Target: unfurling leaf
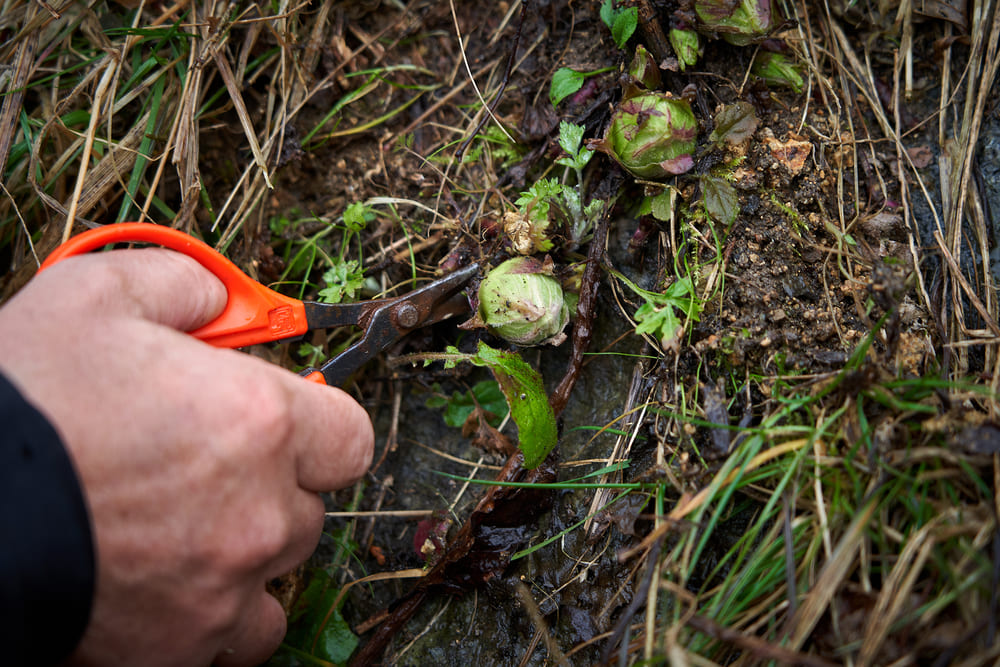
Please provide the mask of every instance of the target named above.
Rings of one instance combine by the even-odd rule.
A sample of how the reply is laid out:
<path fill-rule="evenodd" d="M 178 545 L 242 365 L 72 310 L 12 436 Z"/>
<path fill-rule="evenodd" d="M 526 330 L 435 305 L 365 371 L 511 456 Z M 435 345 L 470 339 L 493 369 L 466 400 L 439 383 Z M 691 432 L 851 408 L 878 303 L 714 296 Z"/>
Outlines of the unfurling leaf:
<path fill-rule="evenodd" d="M 784 86 L 792 89 L 797 93 L 802 92 L 804 81 L 800 72 L 801 67 L 796 61 L 778 53 L 768 52 L 761 52 L 756 57 L 751 69 L 753 74 L 763 79 L 768 86 Z"/>
<path fill-rule="evenodd" d="M 679 66 L 682 72 L 688 67 L 693 67 L 697 62 L 700 45 L 700 39 L 698 33 L 690 29 L 671 28 L 668 37 L 677 59 Z"/>
<path fill-rule="evenodd" d="M 659 88 L 661 84 L 661 77 L 656 61 L 646 48 L 640 44 L 636 46 L 634 57 L 629 67 L 628 73 L 634 84 L 638 85 L 647 90 L 655 90 Z"/>
<path fill-rule="evenodd" d="M 781 21 L 770 0 L 695 0 L 694 5 L 695 12 L 700 22 L 699 29 L 711 33 L 719 33 L 729 43 L 739 46 L 743 46 L 763 39 Z"/>

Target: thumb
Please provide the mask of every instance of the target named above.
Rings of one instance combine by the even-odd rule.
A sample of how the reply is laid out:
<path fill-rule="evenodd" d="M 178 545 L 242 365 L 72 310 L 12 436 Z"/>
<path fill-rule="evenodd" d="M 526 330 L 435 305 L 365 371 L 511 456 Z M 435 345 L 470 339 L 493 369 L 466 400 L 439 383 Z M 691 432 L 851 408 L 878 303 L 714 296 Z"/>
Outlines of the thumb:
<path fill-rule="evenodd" d="M 94 310 L 108 314 L 127 313 L 182 331 L 190 331 L 209 322 L 219 315 L 225 306 L 228 298 L 226 288 L 218 278 L 195 260 L 181 253 L 160 248 L 142 248 L 81 255 L 69 258 L 56 264 L 39 276 L 39 280 L 59 281 L 64 288 L 68 281 L 85 289 L 92 297 L 91 306 Z"/>

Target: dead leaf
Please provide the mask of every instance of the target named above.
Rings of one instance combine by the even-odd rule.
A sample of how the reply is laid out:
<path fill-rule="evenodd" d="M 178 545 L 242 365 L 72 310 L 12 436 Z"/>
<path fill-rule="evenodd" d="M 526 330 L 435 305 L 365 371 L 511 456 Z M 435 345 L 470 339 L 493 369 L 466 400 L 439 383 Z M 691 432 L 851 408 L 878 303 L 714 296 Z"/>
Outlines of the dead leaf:
<path fill-rule="evenodd" d="M 788 141 L 783 142 L 772 136 L 764 138 L 764 142 L 767 146 L 773 158 L 781 163 L 793 177 L 802 171 L 811 152 L 812 146 L 811 142 L 798 138 L 794 135 L 790 135 Z"/>

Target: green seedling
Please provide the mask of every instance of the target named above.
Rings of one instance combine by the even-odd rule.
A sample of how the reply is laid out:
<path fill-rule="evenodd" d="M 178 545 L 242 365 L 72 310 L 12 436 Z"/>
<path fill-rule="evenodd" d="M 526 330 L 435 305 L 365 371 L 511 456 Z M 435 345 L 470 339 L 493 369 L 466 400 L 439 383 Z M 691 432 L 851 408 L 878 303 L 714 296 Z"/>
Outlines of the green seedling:
<path fill-rule="evenodd" d="M 553 220 L 566 221 L 567 227 L 565 234 L 571 250 L 586 241 L 604 204 L 603 200 L 595 199 L 584 206 L 579 186 L 583 181 L 583 171 L 595 153 L 583 144 L 584 127 L 563 121 L 560 125 L 558 141 L 565 155 L 555 160 L 556 164 L 566 167 L 561 181 L 554 178 L 539 179 L 515 201 L 518 211 L 506 214 L 504 220 L 504 230 L 517 253 L 527 255 L 551 250 L 554 245 L 548 233 Z M 576 185 L 568 185 L 571 173 L 575 174 Z"/>
<path fill-rule="evenodd" d="M 600 13 L 601 19 L 611 31 L 614 42 L 618 48 L 622 48 L 635 31 L 638 24 L 638 9 L 634 7 L 616 7 L 613 0 L 604 0 L 601 6 Z"/>
<path fill-rule="evenodd" d="M 658 293 L 643 289 L 617 271 L 611 270 L 612 274 L 624 283 L 638 296 L 644 301 L 634 315 L 637 325 L 635 330 L 636 334 L 651 334 L 664 350 L 678 350 L 685 320 L 697 320 L 703 306 L 695 291 L 692 279 L 689 275 L 678 279 L 662 293 Z M 678 314 L 678 310 L 685 316 L 683 320 Z"/>
<path fill-rule="evenodd" d="M 742 46 L 761 40 L 780 22 L 771 0 L 740 0 L 735 3 L 730 0 L 695 0 L 694 9 L 701 24 L 699 28 L 708 33 L 718 33 L 731 44 Z"/>
<path fill-rule="evenodd" d="M 683 73 L 688 67 L 692 67 L 697 63 L 700 47 L 700 38 L 697 32 L 691 29 L 685 28 L 672 28 L 669 32 L 668 37 L 677 59 L 679 68 Z"/>
<path fill-rule="evenodd" d="M 794 60 L 778 53 L 761 51 L 756 57 L 751 68 L 751 73 L 761 78 L 768 86 L 785 87 L 792 89 L 795 93 L 800 93 L 805 85 L 801 74 L 802 66 Z"/>
<path fill-rule="evenodd" d="M 272 665 L 287 664 L 345 664 L 360 641 L 340 612 L 344 599 L 339 600 L 341 590 L 331 576 L 324 570 L 316 569 L 311 574 L 311 581 L 297 600 L 289 615 L 287 634 L 279 652 L 268 664 Z"/>
<path fill-rule="evenodd" d="M 433 409 L 443 409 L 443 419 L 449 427 L 461 428 L 472 414 L 479 408 L 491 426 L 498 427 L 509 411 L 506 399 L 496 380 L 485 380 L 475 384 L 466 392 L 454 392 L 450 398 L 438 393 L 426 400 L 426 406 Z M 439 387 L 435 386 L 435 390 L 440 392 Z"/>
<path fill-rule="evenodd" d="M 355 300 L 357 293 L 366 285 L 360 259 L 346 259 L 346 253 L 353 238 L 357 237 L 360 244 L 360 233 L 374 217 L 374 213 L 361 202 L 355 202 L 348 206 L 342 217 L 344 231 L 339 256 L 330 259 L 330 268 L 323 274 L 322 279 L 327 287 L 319 291 L 319 299 L 325 303 L 341 303 L 346 299 L 350 301 Z"/>

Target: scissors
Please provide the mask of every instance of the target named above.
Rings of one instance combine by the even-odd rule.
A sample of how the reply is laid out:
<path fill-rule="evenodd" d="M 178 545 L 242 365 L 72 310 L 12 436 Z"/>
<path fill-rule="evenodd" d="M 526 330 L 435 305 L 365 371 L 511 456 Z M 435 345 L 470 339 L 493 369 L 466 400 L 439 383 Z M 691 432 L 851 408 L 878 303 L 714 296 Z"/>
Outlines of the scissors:
<path fill-rule="evenodd" d="M 55 249 L 40 266 L 41 271 L 66 258 L 95 250 L 114 243 L 141 242 L 159 245 L 189 255 L 225 283 L 229 301 L 216 319 L 188 333 L 214 346 L 233 348 L 300 337 L 311 330 L 353 325 L 364 330 L 360 340 L 316 369 L 308 368 L 300 373 L 308 380 L 337 387 L 369 360 L 412 331 L 469 310 L 469 301 L 460 292 L 479 270 L 479 263 L 471 264 L 403 296 L 348 304 L 331 304 L 298 300 L 279 293 L 252 279 L 228 259 L 205 243 L 181 231 L 151 223 L 117 223 L 85 231 Z"/>

